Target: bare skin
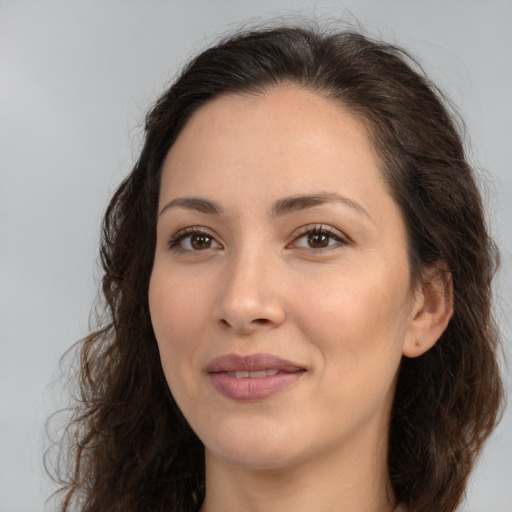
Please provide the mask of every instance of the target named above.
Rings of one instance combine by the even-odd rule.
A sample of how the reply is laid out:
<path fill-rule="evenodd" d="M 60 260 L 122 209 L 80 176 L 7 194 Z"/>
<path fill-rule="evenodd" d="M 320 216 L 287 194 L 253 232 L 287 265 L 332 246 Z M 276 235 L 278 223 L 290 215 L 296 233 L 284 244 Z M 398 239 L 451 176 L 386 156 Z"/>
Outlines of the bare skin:
<path fill-rule="evenodd" d="M 301 511 L 390 512 L 396 505 L 386 466 L 389 416 L 401 357 L 418 357 L 436 342 L 451 316 L 450 305 L 410 279 L 404 223 L 400 211 L 390 195 L 361 122 L 336 103 L 299 87 L 279 87 L 258 95 L 228 95 L 209 102 L 192 116 L 170 151 L 164 164 L 160 196 L 156 254 L 149 292 L 150 311 L 166 378 L 179 407 L 206 447 L 206 498 L 201 512 L 264 512 Z M 236 373 L 214 365 L 227 359 L 239 361 Z M 255 358 L 267 368 L 245 366 Z M 288 361 L 286 370 L 271 358 Z"/>

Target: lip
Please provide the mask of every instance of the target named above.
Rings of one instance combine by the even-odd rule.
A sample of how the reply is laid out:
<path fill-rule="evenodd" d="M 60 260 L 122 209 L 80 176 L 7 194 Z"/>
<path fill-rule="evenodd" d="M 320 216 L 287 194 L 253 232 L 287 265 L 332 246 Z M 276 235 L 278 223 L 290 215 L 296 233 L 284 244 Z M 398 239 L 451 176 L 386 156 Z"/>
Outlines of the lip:
<path fill-rule="evenodd" d="M 226 397 L 237 401 L 255 401 L 267 398 L 291 386 L 300 380 L 306 372 L 306 368 L 287 360 L 268 354 L 255 354 L 244 356 L 240 356 L 236 354 L 230 354 L 213 359 L 204 369 L 208 374 L 212 383 L 216 390 Z M 254 377 L 236 377 L 235 372 L 261 372 L 267 370 L 273 370 L 270 375 Z"/>

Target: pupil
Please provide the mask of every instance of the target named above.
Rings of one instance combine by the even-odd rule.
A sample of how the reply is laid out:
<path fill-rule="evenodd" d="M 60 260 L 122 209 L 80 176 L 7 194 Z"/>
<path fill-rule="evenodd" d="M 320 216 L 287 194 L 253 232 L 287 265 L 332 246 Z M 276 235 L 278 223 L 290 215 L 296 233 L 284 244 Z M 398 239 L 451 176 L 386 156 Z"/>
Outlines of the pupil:
<path fill-rule="evenodd" d="M 329 239 L 328 235 L 321 233 L 312 233 L 308 238 L 308 242 L 311 247 L 316 248 L 322 248 L 327 246 L 328 244 L 328 239 Z"/>
<path fill-rule="evenodd" d="M 193 235 L 191 239 L 191 244 L 193 248 L 197 250 L 206 249 L 210 247 L 211 245 L 211 239 L 209 236 L 201 235 Z"/>

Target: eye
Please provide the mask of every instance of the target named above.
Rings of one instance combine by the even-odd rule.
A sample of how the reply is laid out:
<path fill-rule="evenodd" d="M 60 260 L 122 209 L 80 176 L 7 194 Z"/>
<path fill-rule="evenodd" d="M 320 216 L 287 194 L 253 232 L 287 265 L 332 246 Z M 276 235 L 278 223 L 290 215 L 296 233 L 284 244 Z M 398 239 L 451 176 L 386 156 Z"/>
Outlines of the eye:
<path fill-rule="evenodd" d="M 168 243 L 170 249 L 179 252 L 184 252 L 188 251 L 193 252 L 202 251 L 210 249 L 218 249 L 222 247 L 211 234 L 197 228 L 187 228 L 180 231 L 173 236 Z"/>
<path fill-rule="evenodd" d="M 329 249 L 349 244 L 346 238 L 332 228 L 325 226 L 316 226 L 304 228 L 294 240 L 293 246 L 313 250 Z"/>

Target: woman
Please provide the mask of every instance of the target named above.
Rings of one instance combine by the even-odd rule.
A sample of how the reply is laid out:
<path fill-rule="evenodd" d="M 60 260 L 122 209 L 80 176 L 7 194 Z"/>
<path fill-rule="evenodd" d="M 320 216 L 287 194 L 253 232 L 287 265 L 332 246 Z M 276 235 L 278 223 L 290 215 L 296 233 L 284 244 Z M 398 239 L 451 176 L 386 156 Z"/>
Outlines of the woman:
<path fill-rule="evenodd" d="M 81 342 L 81 395 L 70 430 L 72 470 L 61 509 L 89 511 L 238 511 L 309 510 L 445 512 L 457 510 L 478 451 L 498 421 L 503 393 L 496 358 L 498 337 L 491 313 L 491 282 L 497 263 L 497 253 L 485 225 L 481 201 L 458 134 L 440 94 L 402 50 L 353 33 L 325 34 L 313 29 L 288 27 L 237 34 L 197 56 L 147 115 L 145 144 L 136 167 L 116 192 L 105 215 L 101 255 L 104 268 L 103 290 L 109 315 L 108 322 Z"/>

